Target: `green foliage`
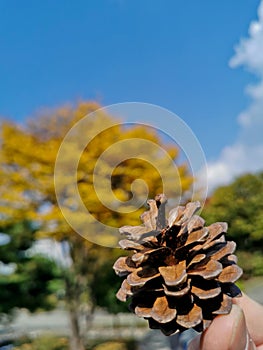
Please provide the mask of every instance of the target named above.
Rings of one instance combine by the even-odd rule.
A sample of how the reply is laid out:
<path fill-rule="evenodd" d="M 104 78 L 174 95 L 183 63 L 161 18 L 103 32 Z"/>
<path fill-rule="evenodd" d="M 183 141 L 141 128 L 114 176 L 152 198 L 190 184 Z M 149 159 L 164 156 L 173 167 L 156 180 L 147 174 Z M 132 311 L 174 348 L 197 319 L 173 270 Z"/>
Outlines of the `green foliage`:
<path fill-rule="evenodd" d="M 97 273 L 93 277 L 90 283 L 90 287 L 92 297 L 98 307 L 99 306 L 105 308 L 109 312 L 115 314 L 122 312 L 129 312 L 128 303 L 121 302 L 116 298 L 116 294 L 120 286 L 120 279 L 115 273 L 112 267 L 117 257 L 121 255 L 123 256 L 119 249 L 110 250 L 106 248 L 100 247 L 101 255 L 108 256 L 109 259 L 100 261 L 99 266 L 97 266 Z"/>
<path fill-rule="evenodd" d="M 69 348 L 69 343 L 68 338 L 64 337 L 59 338 L 52 335 L 42 335 L 44 336 L 40 336 L 33 340 L 28 339 L 27 341 L 22 341 L 18 342 L 21 343 L 14 346 L 14 350 L 68 350 Z"/>
<path fill-rule="evenodd" d="M 239 265 L 244 269 L 244 277 L 259 275 L 263 275 L 263 202 L 262 198 L 263 188 L 263 172 L 256 174 L 246 174 L 237 178 L 230 185 L 219 187 L 208 200 L 206 205 L 202 214 L 208 224 L 218 221 L 223 221 L 228 223 L 229 227 L 227 235 L 228 240 L 234 240 L 237 244 L 237 249 L 239 260 Z"/>
<path fill-rule="evenodd" d="M 48 310 L 54 307 L 56 299 L 51 297 L 54 293 L 54 287 L 51 283 L 55 278 L 59 278 L 59 272 L 55 263 L 40 255 L 33 255 L 28 254 L 28 249 L 31 248 L 34 241 L 34 229 L 28 221 L 24 221 L 13 225 L 9 225 L 1 229 L 11 238 L 8 244 L 0 246 L 0 261 L 6 264 L 12 263 L 15 267 L 13 273 L 7 274 L 0 274 L 0 314 L 11 314 L 15 308 L 26 308 L 32 312 L 38 309 L 43 309 Z"/>
<path fill-rule="evenodd" d="M 25 254 L 26 250 L 30 248 L 33 242 L 35 241 L 34 236 L 35 231 L 32 225 L 29 221 L 26 220 L 13 224 L 6 225 L 1 227 L 1 231 L 9 235 L 11 239 L 9 243 L 5 245 L 0 245 L 0 260 L 4 263 L 14 262 L 18 263 L 25 259 Z"/>
<path fill-rule="evenodd" d="M 229 223 L 228 238 L 233 239 L 236 241 L 240 249 L 252 251 L 257 250 L 261 250 L 263 253 L 263 203 L 262 199 L 263 187 L 263 173 L 258 174 L 246 174 L 236 179 L 232 184 L 218 188 L 213 194 L 209 200 L 202 215 L 206 218 L 208 224 L 217 221 L 225 221 Z"/>
<path fill-rule="evenodd" d="M 263 276 L 263 256 L 261 252 L 255 251 L 256 252 L 251 252 L 239 250 L 237 253 L 238 260 L 238 264 L 242 267 L 244 272 L 243 274 L 243 278 L 246 279 L 250 277 Z"/>

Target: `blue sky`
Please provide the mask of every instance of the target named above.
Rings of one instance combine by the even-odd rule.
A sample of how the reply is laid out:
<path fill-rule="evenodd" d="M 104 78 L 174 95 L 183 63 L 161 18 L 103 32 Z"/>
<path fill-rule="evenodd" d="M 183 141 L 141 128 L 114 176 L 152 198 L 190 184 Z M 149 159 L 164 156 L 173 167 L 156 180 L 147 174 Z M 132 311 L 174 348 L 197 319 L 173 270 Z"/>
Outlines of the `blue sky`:
<path fill-rule="evenodd" d="M 263 75 L 263 59 L 260 54 L 263 50 L 263 5 L 261 18 L 258 12 L 260 0 L 229 1 L 193 0 L 56 0 L 7 0 L 1 0 L 0 5 L 0 115 L 20 121 L 34 114 L 40 107 L 55 107 L 68 102 L 74 103 L 80 99 L 95 99 L 103 105 L 129 101 L 149 102 L 167 108 L 180 116 L 192 128 L 207 155 L 210 178 L 216 179 L 218 173 L 222 182 L 229 181 L 230 177 L 241 172 L 260 168 L 258 157 L 262 152 L 260 138 L 263 131 L 263 120 L 257 100 L 261 99 Z M 256 158 L 251 166 L 240 166 L 248 161 L 248 151 L 242 148 L 257 131 L 260 148 Z M 255 21 L 255 32 L 249 31 Z M 259 62 L 255 62 L 254 56 L 259 57 Z"/>

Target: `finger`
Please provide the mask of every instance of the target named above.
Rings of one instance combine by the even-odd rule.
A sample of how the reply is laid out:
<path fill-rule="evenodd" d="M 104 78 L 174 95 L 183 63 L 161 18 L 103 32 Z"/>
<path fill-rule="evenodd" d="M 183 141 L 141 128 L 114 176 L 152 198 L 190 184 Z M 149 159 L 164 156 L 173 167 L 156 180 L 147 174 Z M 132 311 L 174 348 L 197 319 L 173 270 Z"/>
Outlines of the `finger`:
<path fill-rule="evenodd" d="M 231 311 L 229 315 L 220 316 L 216 317 L 206 331 L 204 331 L 201 337 L 194 339 L 189 345 L 189 350 L 233 350 L 254 350 L 256 349 L 255 345 L 250 337 L 246 326 L 244 314 L 241 308 L 234 304 Z"/>
<path fill-rule="evenodd" d="M 234 303 L 242 308 L 244 312 L 248 330 L 253 340 L 258 348 L 261 344 L 263 350 L 263 306 L 256 302 L 250 298 L 244 293 L 243 293 L 242 297 L 236 298 L 233 299 Z"/>

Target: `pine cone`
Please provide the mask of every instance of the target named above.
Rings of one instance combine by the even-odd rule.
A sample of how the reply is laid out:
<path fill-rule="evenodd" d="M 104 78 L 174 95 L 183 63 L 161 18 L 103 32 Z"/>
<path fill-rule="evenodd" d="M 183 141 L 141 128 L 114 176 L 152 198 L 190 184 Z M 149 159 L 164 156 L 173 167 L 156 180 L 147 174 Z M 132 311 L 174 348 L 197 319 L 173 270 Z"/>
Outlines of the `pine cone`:
<path fill-rule="evenodd" d="M 205 228 L 205 220 L 194 213 L 200 208 L 199 202 L 191 202 L 185 206 L 180 206 L 171 210 L 167 221 L 165 217 L 165 205 L 167 201 L 164 195 L 157 195 L 154 200 L 148 200 L 150 209 L 142 214 L 143 226 L 123 226 L 119 231 L 128 237 L 119 242 L 121 248 L 134 251 L 133 256 L 120 257 L 115 263 L 113 267 L 117 275 L 125 277 L 116 297 L 123 302 L 131 298 L 130 308 L 135 314 L 148 320 L 150 328 L 159 329 L 166 335 L 191 328 L 202 331 L 208 327 L 215 316 L 221 314 L 228 314 L 232 306 L 232 297 L 242 296 L 240 290 L 234 283 L 242 274 L 242 269 L 236 265 L 237 259 L 233 253 L 236 247 L 235 241 L 226 241 L 225 236 L 227 229 L 227 224 L 223 222 L 217 222 Z"/>

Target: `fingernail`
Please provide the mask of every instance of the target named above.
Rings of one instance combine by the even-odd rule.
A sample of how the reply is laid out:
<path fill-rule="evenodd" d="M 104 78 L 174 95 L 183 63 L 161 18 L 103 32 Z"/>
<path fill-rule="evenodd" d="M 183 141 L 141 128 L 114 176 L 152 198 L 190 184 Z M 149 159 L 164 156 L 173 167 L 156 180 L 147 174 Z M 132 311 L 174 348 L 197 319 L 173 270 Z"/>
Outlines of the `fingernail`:
<path fill-rule="evenodd" d="M 235 321 L 233 325 L 232 331 L 232 335 L 230 343 L 230 349 L 233 350 L 252 350 L 256 349 L 256 348 L 252 340 L 249 335 L 246 325 L 244 314 L 241 308 L 236 305 L 234 305 L 233 304 L 231 314 L 232 312 L 235 316 Z"/>
<path fill-rule="evenodd" d="M 248 331 L 247 333 L 247 341 L 245 350 L 256 350 L 256 347 L 253 341 L 249 335 Z"/>

